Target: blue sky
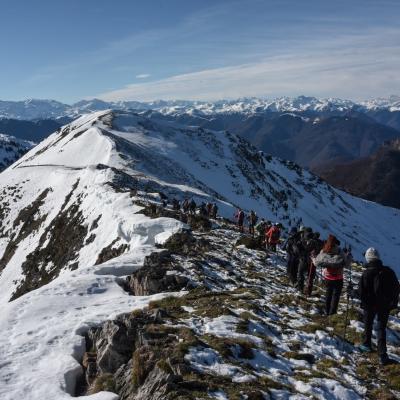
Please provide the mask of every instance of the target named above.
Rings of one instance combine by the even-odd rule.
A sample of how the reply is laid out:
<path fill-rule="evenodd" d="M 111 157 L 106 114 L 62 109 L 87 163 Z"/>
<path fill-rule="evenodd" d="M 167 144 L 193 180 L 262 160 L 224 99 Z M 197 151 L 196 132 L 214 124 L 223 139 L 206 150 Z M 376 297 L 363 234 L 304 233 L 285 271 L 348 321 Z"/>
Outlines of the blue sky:
<path fill-rule="evenodd" d="M 85 98 L 99 97 L 108 100 L 144 100 L 176 98 L 210 100 L 248 96 L 264 96 L 268 97 L 305 95 L 346 97 L 354 100 L 400 93 L 400 0 L 241 0 L 188 1 L 172 0 L 127 1 L 81 0 L 0 0 L 1 13 L 0 42 L 2 54 L 0 74 L 0 99 L 11 100 L 30 98 L 50 98 L 70 103 Z"/>

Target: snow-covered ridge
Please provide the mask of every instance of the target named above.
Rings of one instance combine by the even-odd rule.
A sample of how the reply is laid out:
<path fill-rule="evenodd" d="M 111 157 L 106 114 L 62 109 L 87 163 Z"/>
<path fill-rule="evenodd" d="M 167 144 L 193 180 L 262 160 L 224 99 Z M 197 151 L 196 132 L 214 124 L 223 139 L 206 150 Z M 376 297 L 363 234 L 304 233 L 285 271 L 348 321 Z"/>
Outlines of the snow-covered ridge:
<path fill-rule="evenodd" d="M 5 285 L 0 297 L 4 299 L 14 298 L 55 278 L 65 269 L 77 269 L 95 264 L 108 247 L 127 253 L 138 244 L 154 244 L 157 235 L 163 233 L 170 222 L 162 221 L 158 224 L 134 214 L 141 210 L 131 202 L 143 192 L 161 193 L 170 197 L 194 197 L 199 201 L 217 200 L 222 214 L 231 218 L 237 205 L 247 210 L 254 209 L 259 215 L 289 226 L 299 220 L 324 234 L 335 233 L 342 241 L 353 245 L 355 255 L 360 259 L 367 246 L 377 246 L 389 264 L 399 265 L 400 241 L 397 228 L 400 217 L 399 211 L 355 198 L 331 187 L 315 176 L 292 163 L 264 155 L 239 137 L 224 131 L 214 132 L 195 127 L 191 128 L 156 118 L 150 119 L 136 113 L 107 110 L 84 116 L 56 132 L 24 156 L 0 176 L 3 194 L 0 198 L 0 207 L 3 212 L 0 243 L 0 285 Z M 56 251 L 54 247 L 67 235 L 71 236 L 66 247 Z M 32 274 L 32 268 L 39 268 L 40 274 Z"/>
<path fill-rule="evenodd" d="M 99 99 L 83 100 L 70 105 L 51 100 L 41 100 L 31 99 L 24 101 L 0 101 L 0 118 L 27 119 L 25 120 L 68 117 L 75 118 L 80 115 L 92 112 L 110 109 L 123 110 L 155 110 L 167 114 L 180 114 L 184 113 L 206 115 L 218 113 L 239 113 L 252 114 L 262 112 L 343 112 L 353 110 L 364 112 L 384 109 L 392 112 L 400 110 L 400 96 L 393 96 L 360 102 L 335 98 L 318 98 L 307 96 L 292 97 L 282 97 L 274 99 L 258 98 L 244 98 L 233 100 L 223 100 L 212 102 L 176 100 L 161 100 L 149 102 L 130 101 L 108 102 Z"/>
<path fill-rule="evenodd" d="M 129 296 L 119 284 L 122 277 L 142 267 L 145 256 L 156 250 L 155 246 L 182 227 L 182 222 L 166 217 L 151 218 L 144 215 L 141 200 L 161 203 L 161 197 L 176 198 L 192 197 L 197 201 L 216 201 L 223 216 L 231 218 L 237 205 L 274 221 L 279 221 L 288 227 L 302 217 L 303 223 L 321 232 L 324 237 L 332 231 L 346 244 L 352 244 L 357 258 L 371 244 L 379 249 L 386 263 L 393 266 L 399 266 L 400 239 L 397 227 L 400 221 L 399 211 L 361 200 L 334 189 L 293 163 L 266 156 L 238 137 L 225 131 L 214 132 L 195 127 L 188 127 L 129 112 L 107 110 L 84 116 L 56 132 L 25 155 L 0 175 L 0 213 L 0 304 L 2 308 L 0 319 L 0 398 L 5 399 L 68 399 L 73 394 L 77 376 L 82 368 L 78 363 L 85 349 L 83 335 L 90 327 L 124 312 L 146 305 L 154 296 Z M 99 400 L 115 399 L 114 395 L 102 392 L 90 398 Z"/>

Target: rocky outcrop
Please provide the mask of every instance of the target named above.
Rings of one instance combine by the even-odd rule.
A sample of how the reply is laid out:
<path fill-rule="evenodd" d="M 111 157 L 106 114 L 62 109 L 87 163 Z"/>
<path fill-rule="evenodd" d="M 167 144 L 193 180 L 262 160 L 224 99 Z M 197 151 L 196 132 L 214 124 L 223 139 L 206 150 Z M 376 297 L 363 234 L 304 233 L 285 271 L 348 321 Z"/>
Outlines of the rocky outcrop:
<path fill-rule="evenodd" d="M 101 264 L 113 258 L 117 257 L 121 255 L 128 249 L 128 245 L 126 244 L 122 244 L 118 246 L 114 246 L 120 241 L 120 238 L 116 238 L 116 239 L 112 241 L 109 245 L 102 249 L 96 261 L 95 265 Z"/>
<path fill-rule="evenodd" d="M 94 393 L 98 390 L 104 390 L 104 381 L 119 394 L 121 400 L 194 399 L 187 390 L 182 375 L 189 373 L 190 369 L 184 361 L 184 353 L 182 349 L 182 339 L 178 338 L 182 332 L 178 329 L 162 324 L 166 322 L 159 318 L 163 313 L 158 310 L 150 310 L 123 315 L 112 321 L 107 321 L 101 328 L 93 328 L 88 332 L 87 345 L 92 351 L 86 354 L 82 364 L 85 371 L 85 379 L 88 385 L 87 393 Z M 189 335 L 189 345 L 191 339 Z"/>
<path fill-rule="evenodd" d="M 189 281 L 189 279 L 183 275 L 184 271 L 180 266 L 174 264 L 171 254 L 168 250 L 158 252 L 154 252 L 145 258 L 143 267 L 128 277 L 126 283 L 129 291 L 136 296 L 141 296 L 154 294 L 162 292 L 174 291 L 178 291 L 186 287 Z"/>

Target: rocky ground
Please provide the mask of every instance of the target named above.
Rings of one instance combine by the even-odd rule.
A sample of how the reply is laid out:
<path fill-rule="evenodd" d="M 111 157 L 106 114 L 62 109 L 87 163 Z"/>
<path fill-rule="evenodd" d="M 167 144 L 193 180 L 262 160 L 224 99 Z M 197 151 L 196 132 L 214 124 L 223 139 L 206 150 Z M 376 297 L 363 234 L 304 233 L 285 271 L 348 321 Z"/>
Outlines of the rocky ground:
<path fill-rule="evenodd" d="M 93 394 L 103 390 L 117 393 L 122 400 L 191 399 L 374 399 L 400 399 L 400 365 L 379 367 L 376 353 L 366 356 L 358 353 L 355 346 L 361 339 L 362 325 L 356 300 L 350 307 L 350 321 L 345 341 L 343 337 L 346 299 L 344 294 L 338 315 L 329 318 L 321 316 L 322 283 L 318 282 L 312 297 L 306 298 L 289 285 L 285 275 L 285 255 L 281 250 L 276 254 L 267 254 L 263 249 L 250 249 L 257 246 L 250 238 L 241 236 L 231 224 L 222 220 L 214 221 L 212 227 L 200 218 L 192 217 L 191 223 L 196 229 L 179 232 L 170 238 L 159 251 L 147 257 L 143 267 L 120 284 L 134 295 L 145 295 L 168 291 L 179 291 L 180 295 L 153 302 L 146 309 L 123 315 L 97 328 L 92 328 L 86 337 L 87 349 L 84 359 L 85 381 L 81 383 L 78 395 L 85 393 Z M 400 318 L 396 315 L 392 315 L 388 337 L 390 355 L 400 361 L 400 352 L 396 347 L 400 342 Z M 159 214 L 160 210 L 148 206 L 145 212 Z M 354 265 L 353 277 L 357 280 L 360 267 Z M 175 215 L 182 220 L 187 218 L 181 215 Z"/>

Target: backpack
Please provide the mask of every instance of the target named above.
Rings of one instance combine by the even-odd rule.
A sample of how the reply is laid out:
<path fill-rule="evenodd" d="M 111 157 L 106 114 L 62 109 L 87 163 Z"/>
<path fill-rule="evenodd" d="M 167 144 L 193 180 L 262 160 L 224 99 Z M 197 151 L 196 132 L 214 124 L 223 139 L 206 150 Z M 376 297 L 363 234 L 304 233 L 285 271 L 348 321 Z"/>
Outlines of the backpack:
<path fill-rule="evenodd" d="M 373 287 L 374 295 L 378 305 L 382 306 L 386 308 L 392 309 L 396 308 L 398 303 L 400 290 L 400 285 L 398 280 L 395 274 L 391 268 L 387 267 L 383 267 L 375 276 L 373 282 Z"/>
<path fill-rule="evenodd" d="M 279 242 L 280 236 L 280 230 L 277 228 L 276 228 L 272 230 L 271 235 L 271 241 L 277 242 L 278 240 Z"/>

